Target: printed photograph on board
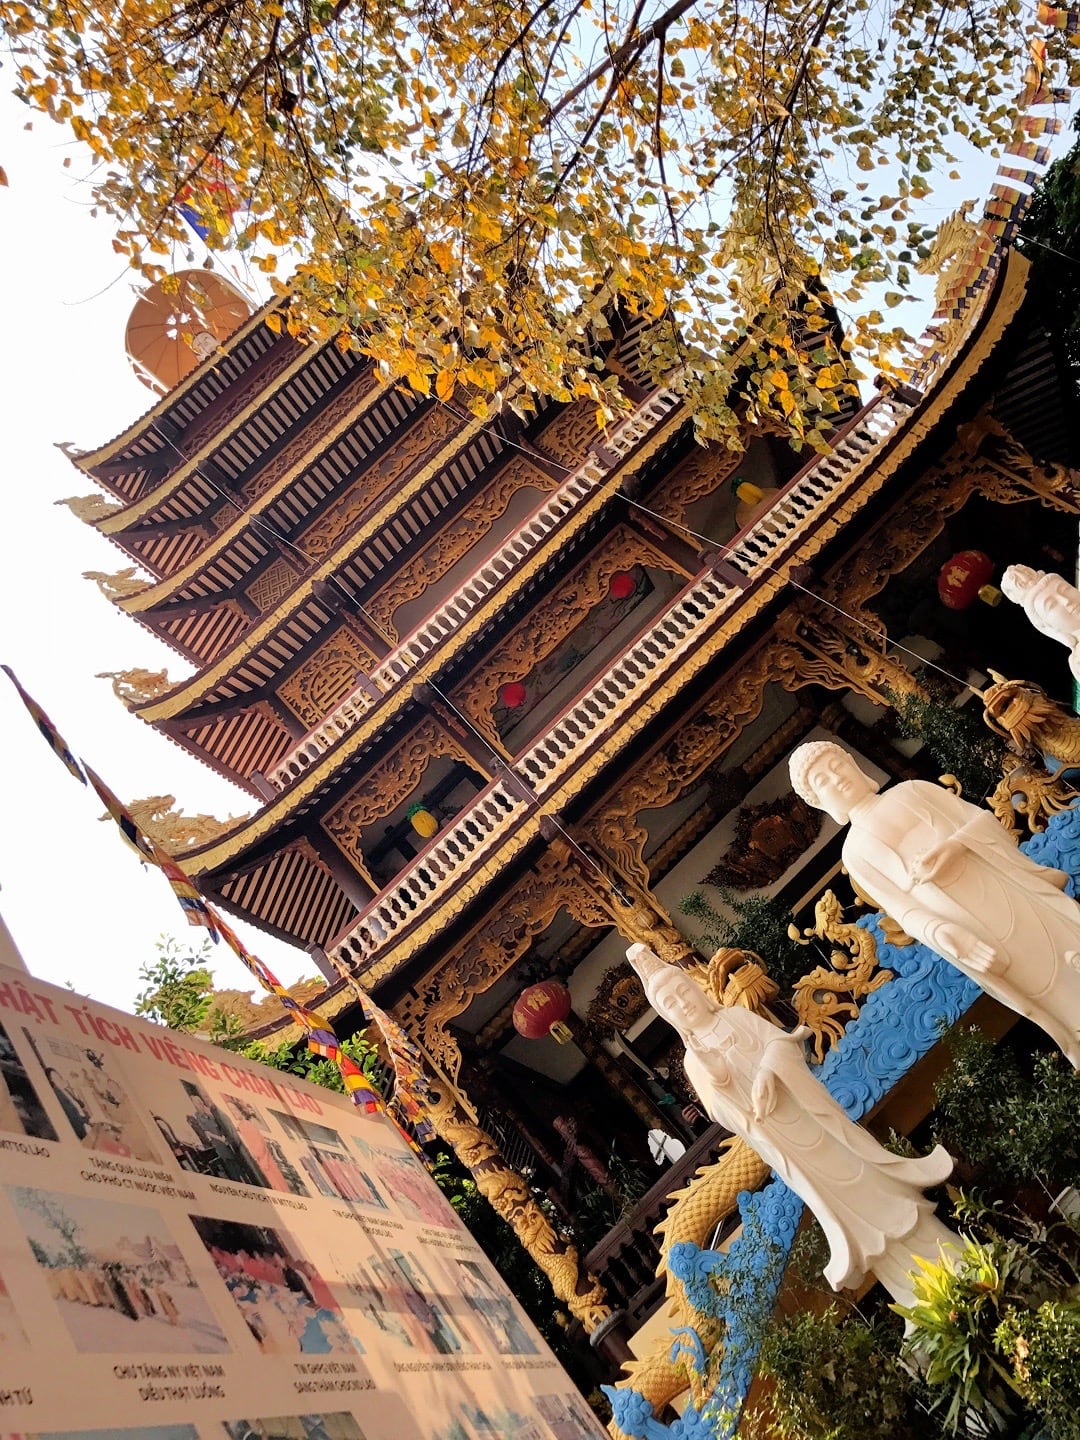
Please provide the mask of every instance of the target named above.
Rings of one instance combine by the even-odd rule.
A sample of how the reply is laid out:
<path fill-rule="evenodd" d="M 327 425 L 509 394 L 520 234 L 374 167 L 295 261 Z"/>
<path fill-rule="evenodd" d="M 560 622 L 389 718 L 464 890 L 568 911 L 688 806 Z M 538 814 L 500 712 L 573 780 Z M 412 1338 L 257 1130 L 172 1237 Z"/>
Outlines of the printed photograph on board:
<path fill-rule="evenodd" d="M 69 1124 L 80 1142 L 86 1149 L 127 1158 L 160 1163 L 160 1157 L 120 1076 L 121 1072 L 116 1058 L 79 1042 L 57 1036 L 34 1035 L 24 1027 L 23 1034 L 38 1060 Z"/>
<path fill-rule="evenodd" d="M 595 1415 L 580 1396 L 568 1392 L 560 1394 L 539 1395 L 534 1397 L 535 1408 L 545 1421 L 557 1440 L 604 1440 L 606 1432 Z"/>
<path fill-rule="evenodd" d="M 465 1352 L 476 1353 L 476 1348 L 451 1318 L 447 1298 L 436 1294 L 435 1286 L 415 1253 L 391 1249 L 384 1256 L 368 1261 L 388 1308 L 393 1312 L 404 1329 L 410 1346 L 419 1351 L 449 1355 Z"/>
<path fill-rule="evenodd" d="M 200 1216 L 189 1217 L 262 1352 L 272 1354 L 362 1354 L 364 1345 L 350 1333 L 333 1291 L 292 1238 L 278 1230 Z"/>
<path fill-rule="evenodd" d="M 382 1184 L 393 1198 L 401 1214 L 406 1218 L 443 1228 L 456 1228 L 459 1223 L 454 1211 L 431 1180 L 421 1161 L 407 1152 L 376 1146 L 354 1135 L 353 1142 L 360 1153 L 362 1166 L 366 1172 L 379 1175 Z"/>
<path fill-rule="evenodd" d="M 324 1414 L 316 1414 L 224 1422 L 224 1431 L 229 1440 L 366 1440 L 364 1433 L 353 1416 L 346 1411 Z"/>
<path fill-rule="evenodd" d="M 21 1433 L 4 1437 L 4 1440 L 199 1440 L 197 1429 L 190 1424 L 174 1424 L 170 1425 L 127 1428 L 111 1427 L 107 1429 Z"/>
<path fill-rule="evenodd" d="M 361 1334 L 365 1333 L 360 1322 L 371 1325 L 383 1335 L 388 1335 L 407 1346 L 409 1342 L 409 1333 L 404 1324 L 390 1304 L 390 1291 L 373 1272 L 350 1253 L 347 1261 L 336 1255 L 331 1256 L 338 1287 L 343 1294 L 346 1323 Z"/>
<path fill-rule="evenodd" d="M 472 1260 L 454 1259 L 447 1261 L 454 1289 L 462 1294 L 485 1340 L 501 1355 L 537 1354 L 538 1344 L 529 1333 L 509 1293 L 490 1279 L 482 1265 Z"/>
<path fill-rule="evenodd" d="M 488 1408 L 466 1403 L 457 1405 L 450 1414 L 448 1423 L 443 1424 L 433 1432 L 433 1440 L 548 1440 L 537 1421 L 511 1409 L 492 1406 Z"/>
<path fill-rule="evenodd" d="M 7 1031 L 0 1024 L 0 1130 L 18 1133 L 41 1139 L 58 1140 L 57 1133 L 42 1104 L 37 1091 Z"/>
<path fill-rule="evenodd" d="M 32 1187 L 10 1186 L 6 1188 L 32 1252 L 45 1277 L 50 1294 L 78 1351 L 137 1355 L 165 1353 L 220 1354 L 228 1349 L 226 1338 L 165 1222 L 155 1211 L 102 1198 L 75 1196 Z"/>
<path fill-rule="evenodd" d="M 372 1177 L 357 1164 L 346 1142 L 337 1131 L 320 1123 L 272 1109 L 269 1113 L 298 1152 L 300 1166 L 314 1191 L 328 1198 L 334 1198 L 383 1210 L 388 1208 L 386 1199 Z"/>
<path fill-rule="evenodd" d="M 27 1345 L 26 1336 L 21 1324 L 15 1304 L 7 1289 L 2 1276 L 0 1276 L 0 1363 L 9 1356 L 14 1348 Z"/>
<path fill-rule="evenodd" d="M 212 1097 L 197 1081 L 179 1080 L 155 1097 L 154 1122 L 175 1160 L 186 1170 L 235 1183 L 307 1194 L 294 1168 L 286 1164 L 298 1189 L 292 1186 L 261 1135 L 256 1108 L 245 1102 L 242 1111 L 235 1109 L 225 1097 Z"/>

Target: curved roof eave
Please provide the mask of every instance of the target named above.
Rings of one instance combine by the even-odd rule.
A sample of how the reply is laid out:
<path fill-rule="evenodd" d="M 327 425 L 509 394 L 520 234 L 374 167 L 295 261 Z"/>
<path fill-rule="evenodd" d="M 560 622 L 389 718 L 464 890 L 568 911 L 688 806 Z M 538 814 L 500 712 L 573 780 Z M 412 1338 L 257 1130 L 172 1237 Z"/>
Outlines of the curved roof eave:
<path fill-rule="evenodd" d="M 179 570 L 154 583 L 138 593 L 121 599 L 118 607 L 129 614 L 138 614 L 166 601 L 174 591 L 196 578 L 200 570 L 218 558 L 252 521 L 272 505 L 339 437 L 393 387 L 387 382 L 383 382 L 360 398 L 319 445 L 314 454 L 308 454 L 294 465 L 278 482 L 257 498 L 254 504 L 238 512 L 233 524 L 219 533 L 199 555 Z"/>
<path fill-rule="evenodd" d="M 248 420 L 266 400 L 268 392 L 264 386 L 258 389 L 249 404 L 229 421 L 225 428 L 209 436 L 204 444 L 154 489 L 122 510 L 114 512 L 94 524 L 101 534 L 111 536 L 146 518 L 157 507 L 173 495 L 208 456 Z M 275 388 L 290 379 L 311 361 L 312 357 L 334 341 L 328 340 L 316 346 L 302 346 L 290 364 L 272 377 Z"/>
<path fill-rule="evenodd" d="M 127 444 L 131 444 L 140 438 L 140 432 L 151 425 L 195 385 L 220 359 L 220 352 L 216 351 L 204 359 L 178 384 L 128 427 L 98 449 L 71 456 L 72 462 L 93 479 L 92 468 L 117 456 Z M 249 335 L 280 302 L 280 297 L 275 297 L 256 309 L 246 322 L 230 335 L 221 348 L 228 351 Z"/>

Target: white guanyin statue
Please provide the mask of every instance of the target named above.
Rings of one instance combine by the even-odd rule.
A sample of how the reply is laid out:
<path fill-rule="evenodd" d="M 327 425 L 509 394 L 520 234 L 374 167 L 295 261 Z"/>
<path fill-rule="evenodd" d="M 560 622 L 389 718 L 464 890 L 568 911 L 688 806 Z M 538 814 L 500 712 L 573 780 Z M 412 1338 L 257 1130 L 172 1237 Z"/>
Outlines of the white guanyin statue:
<path fill-rule="evenodd" d="M 1080 683 L 1080 591 L 1056 573 L 1037 570 L 1023 565 L 1014 565 L 1007 568 L 1002 577 L 1000 588 L 1008 599 L 1021 605 L 1033 627 L 1049 638 L 1069 648 L 1069 668 L 1074 678 Z"/>
<path fill-rule="evenodd" d="M 824 1276 L 834 1288 L 856 1288 L 871 1272 L 901 1305 L 915 1304 L 910 1276 L 915 1255 L 936 1262 L 942 1248 L 957 1239 L 937 1218 L 922 1189 L 944 1182 L 954 1163 L 941 1145 L 921 1160 L 891 1154 L 849 1116 L 807 1067 L 803 1043 L 806 1027 L 788 1033 L 750 1009 L 719 1006 L 686 971 L 663 961 L 645 946 L 637 943 L 626 952 L 655 1011 L 677 1030 L 685 1044 L 685 1072 L 711 1118 L 743 1139 L 810 1208 L 823 1229 L 831 1252 Z"/>
<path fill-rule="evenodd" d="M 1069 879 L 1063 872 L 1035 863 L 1020 850 L 991 813 L 927 781 L 904 781 L 879 794 L 877 782 L 863 772 L 853 756 L 835 741 L 811 741 L 796 748 L 789 761 L 792 788 L 808 803 L 826 811 L 838 824 L 851 823 L 841 856 L 852 881 L 909 934 L 945 958 L 1001 1003 L 1039 1025 L 1057 1044 L 1075 1068 L 1080 1069 L 1080 908 L 1063 890 Z"/>

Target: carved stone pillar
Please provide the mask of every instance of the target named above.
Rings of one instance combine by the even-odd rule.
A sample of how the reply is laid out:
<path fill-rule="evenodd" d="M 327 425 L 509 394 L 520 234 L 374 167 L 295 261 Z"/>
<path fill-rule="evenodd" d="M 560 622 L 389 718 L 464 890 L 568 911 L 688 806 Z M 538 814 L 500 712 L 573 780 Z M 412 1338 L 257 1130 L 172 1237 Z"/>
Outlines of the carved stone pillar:
<path fill-rule="evenodd" d="M 460 1162 L 469 1170 L 478 1188 L 503 1220 L 509 1224 L 522 1245 L 550 1282 L 555 1295 L 590 1334 L 613 1316 L 600 1281 L 583 1268 L 576 1248 L 557 1234 L 533 1197 L 524 1178 L 510 1168 L 492 1137 L 469 1118 L 452 1089 L 444 1085 L 428 1106 L 428 1113 L 439 1134 L 453 1149 Z"/>

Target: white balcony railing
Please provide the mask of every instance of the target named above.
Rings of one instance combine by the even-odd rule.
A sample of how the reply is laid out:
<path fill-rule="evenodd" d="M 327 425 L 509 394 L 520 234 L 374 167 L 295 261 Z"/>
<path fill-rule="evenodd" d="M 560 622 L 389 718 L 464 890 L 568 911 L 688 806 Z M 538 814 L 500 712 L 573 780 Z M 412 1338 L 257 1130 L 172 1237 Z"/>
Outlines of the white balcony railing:
<path fill-rule="evenodd" d="M 638 707 L 648 692 L 678 670 L 685 656 L 738 607 L 746 586 L 709 572 L 697 578 L 514 763 L 514 771 L 540 802 Z M 503 837 L 528 814 L 532 804 L 507 781 L 494 780 L 459 817 L 378 896 L 352 926 L 328 946 L 339 960 L 362 972 L 415 921 L 446 902 L 456 887 L 494 853 Z M 908 404 L 886 395 L 866 410 L 838 440 L 831 454 L 813 462 L 797 475 L 768 511 L 727 552 L 726 561 L 751 584 L 789 558 L 791 550 L 825 512 L 855 486 L 861 473 L 907 416 Z"/>
<path fill-rule="evenodd" d="M 269 774 L 270 781 L 282 791 L 356 725 L 384 694 L 398 687 L 438 648 L 443 644 L 496 588 L 509 579 L 543 542 L 590 497 L 620 461 L 680 404 L 678 397 L 669 387 L 654 392 L 602 440 L 602 455 L 593 452 L 525 519 L 491 556 L 374 670 L 371 680 L 356 688 L 316 727 L 307 733 Z"/>

